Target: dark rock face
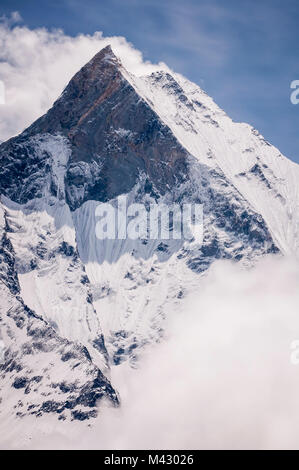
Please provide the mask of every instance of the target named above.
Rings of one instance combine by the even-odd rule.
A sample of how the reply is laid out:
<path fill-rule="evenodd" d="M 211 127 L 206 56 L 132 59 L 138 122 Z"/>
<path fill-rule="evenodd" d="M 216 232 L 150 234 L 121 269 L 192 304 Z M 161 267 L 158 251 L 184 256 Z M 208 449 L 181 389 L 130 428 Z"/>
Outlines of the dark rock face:
<path fill-rule="evenodd" d="M 86 200 L 106 201 L 120 194 L 130 191 L 141 173 L 145 173 L 162 194 L 176 184 L 184 180 L 187 173 L 186 152 L 177 141 L 169 129 L 148 105 L 135 91 L 121 73 L 121 66 L 109 46 L 98 54 L 74 76 L 59 99 L 54 104 L 47 114 L 39 119 L 19 137 L 12 139 L 0 147 L 1 168 L 0 173 L 0 191 L 15 201 L 24 203 L 31 199 L 42 195 L 43 181 L 50 170 L 50 160 L 46 152 L 40 154 L 35 151 L 32 138 L 44 134 L 60 134 L 68 139 L 71 151 L 71 156 L 68 162 L 65 178 L 66 198 L 72 210 L 76 209 Z M 11 182 L 16 176 L 18 185 L 13 186 Z M 34 186 L 27 180 L 34 181 Z"/>
<path fill-rule="evenodd" d="M 42 152 L 35 146 L 35 142 L 21 135 L 4 143 L 0 147 L 0 193 L 6 195 L 15 202 L 24 203 L 34 198 L 42 197 L 45 184 L 47 177 L 51 170 L 51 162 L 48 154 Z"/>
<path fill-rule="evenodd" d="M 15 270 L 14 264 L 14 260 L 13 251 L 12 245 L 5 232 L 3 232 L 2 238 L 0 242 L 0 279 L 8 288 L 13 295 L 19 294 L 20 288 L 17 274 Z"/>

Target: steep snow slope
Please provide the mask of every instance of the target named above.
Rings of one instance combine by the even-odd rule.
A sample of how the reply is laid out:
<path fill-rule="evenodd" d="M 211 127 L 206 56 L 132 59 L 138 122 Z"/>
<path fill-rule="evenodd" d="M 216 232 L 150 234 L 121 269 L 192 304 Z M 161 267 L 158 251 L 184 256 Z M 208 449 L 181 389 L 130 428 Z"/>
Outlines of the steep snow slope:
<path fill-rule="evenodd" d="M 157 72 L 145 77 L 135 77 L 123 71 L 126 77 L 139 93 L 153 108 L 161 118 L 171 129 L 182 145 L 195 157 L 201 162 L 213 168 L 219 167 L 231 183 L 239 190 L 242 195 L 265 220 L 275 241 L 283 253 L 288 254 L 298 253 L 299 247 L 299 166 L 280 154 L 278 149 L 271 145 L 250 125 L 243 123 L 235 123 L 218 107 L 210 97 L 197 86 L 178 74 L 171 75 L 166 72 Z"/>
<path fill-rule="evenodd" d="M 9 229 L 8 237 L 15 252 L 15 268 L 17 272 L 23 300 L 34 312 L 42 312 L 43 318 L 48 321 L 64 337 L 72 341 L 79 341 L 88 348 L 93 360 L 100 368 L 107 369 L 107 356 L 100 324 L 93 305 L 89 282 L 83 265 L 79 258 L 76 247 L 75 232 L 69 207 L 63 201 L 58 201 L 49 207 L 43 198 L 23 206 L 11 202 L 4 198 L 6 215 L 6 222 Z"/>

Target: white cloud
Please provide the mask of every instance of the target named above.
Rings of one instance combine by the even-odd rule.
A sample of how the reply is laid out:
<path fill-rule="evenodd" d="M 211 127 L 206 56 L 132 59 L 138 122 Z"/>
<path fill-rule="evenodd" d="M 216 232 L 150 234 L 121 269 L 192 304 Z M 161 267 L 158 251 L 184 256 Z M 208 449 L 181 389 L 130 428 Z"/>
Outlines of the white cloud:
<path fill-rule="evenodd" d="M 11 12 L 10 16 L 2 15 L 0 18 L 1 23 L 9 27 L 13 26 L 18 23 L 21 23 L 23 20 L 19 12 L 18 11 L 14 11 L 12 12 Z"/>
<path fill-rule="evenodd" d="M 119 370 L 116 385 L 122 393 L 123 407 L 122 412 L 106 413 L 105 432 L 101 434 L 104 448 L 173 448 L 178 449 L 207 448 L 279 448 L 298 447 L 299 424 L 298 419 L 299 368 L 290 363 L 291 341 L 299 338 L 298 293 L 299 266 L 287 260 L 274 259 L 264 261 L 256 268 L 247 272 L 224 262 L 215 265 L 198 293 L 183 303 L 180 311 L 174 316 L 169 312 L 170 321 L 167 341 L 147 352 L 139 370 L 128 375 L 126 370 Z M 84 443 L 87 447 L 101 443 L 87 436 Z"/>
<path fill-rule="evenodd" d="M 0 142 L 20 132 L 49 109 L 73 75 L 100 50 L 110 43 L 114 51 L 121 59 L 124 66 L 137 75 L 167 67 L 162 63 L 155 66 L 143 60 L 141 52 L 137 50 L 122 37 L 103 37 L 102 32 L 97 32 L 92 35 L 85 35 L 81 34 L 75 37 L 66 36 L 61 30 L 48 31 L 44 28 L 32 30 L 25 26 L 11 26 L 21 19 L 17 12 L 9 19 L 1 17 L 0 22 L 0 79 L 4 82 L 5 88 L 6 104 L 0 106 Z"/>
<path fill-rule="evenodd" d="M 39 448 L 77 448 L 130 449 L 141 448 L 166 449 L 252 448 L 256 449 L 281 448 L 298 448 L 299 419 L 299 367 L 291 364 L 291 343 L 299 338 L 298 293 L 299 265 L 292 261 L 278 258 L 262 261 L 256 268 L 247 271 L 223 261 L 215 264 L 196 295 L 184 301 L 178 311 L 169 313 L 169 322 L 166 340 L 148 349 L 140 363 L 138 370 L 128 370 L 126 364 L 113 369 L 113 383 L 121 394 L 122 406 L 116 410 L 108 408 L 101 411 L 97 422 L 89 429 L 85 423 L 61 423 L 52 425 L 56 419 L 21 421 L 22 430 L 15 428 L 10 431 L 19 437 L 10 438 L 9 445 Z"/>

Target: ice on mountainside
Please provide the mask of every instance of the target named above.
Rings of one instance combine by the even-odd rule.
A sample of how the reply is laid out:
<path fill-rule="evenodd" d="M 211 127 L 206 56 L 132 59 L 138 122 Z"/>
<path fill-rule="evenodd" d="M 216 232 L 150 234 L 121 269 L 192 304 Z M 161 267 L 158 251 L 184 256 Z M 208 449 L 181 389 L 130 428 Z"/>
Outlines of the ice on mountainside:
<path fill-rule="evenodd" d="M 6 209 L 0 204 L 0 255 L 1 263 L 0 274 L 1 316 L 0 320 L 1 334 L 4 346 L 4 354 L 1 358 L 0 369 L 1 381 L 0 385 L 1 403 L 1 420 L 8 419 L 13 412 L 18 418 L 30 415 L 39 417 L 49 413 L 56 413 L 59 418 L 63 420 L 68 418 L 82 420 L 97 416 L 97 404 L 102 398 L 109 399 L 113 404 L 118 405 L 118 397 L 109 382 L 92 360 L 88 349 L 78 341 L 69 341 L 64 333 L 54 322 L 30 309 L 24 300 L 24 293 L 19 281 L 20 274 L 18 268 L 23 259 L 18 262 L 14 248 L 6 232 L 8 226 Z M 35 248 L 39 248 L 38 258 L 43 259 L 46 250 L 38 243 Z M 33 284 L 30 289 L 39 297 L 37 290 Z M 41 313 L 45 311 L 40 307 Z M 32 246 L 35 241 L 31 240 Z M 43 275 L 40 269 L 39 274 Z"/>
<path fill-rule="evenodd" d="M 109 383 L 110 367 L 128 360 L 134 367 L 138 362 L 138 355 L 144 346 L 163 337 L 166 311 L 180 308 L 180 299 L 200 288 L 200 281 L 215 260 L 228 259 L 247 267 L 268 254 L 297 254 L 299 246 L 298 225 L 299 192 L 298 187 L 299 167 L 284 157 L 249 125 L 234 122 L 198 87 L 179 75 L 163 71 L 138 78 L 125 70 L 108 46 L 101 51 L 75 75 L 51 109 L 21 134 L 0 145 L 1 241 L 1 286 L 0 329 L 5 332 L 5 360 L 0 366 L 2 378 L 0 416 L 53 413 L 59 417 L 84 419 L 96 416 L 98 402 L 103 398 L 118 405 L 117 393 Z M 204 238 L 202 247 L 175 240 L 97 240 L 95 233 L 95 209 L 99 203 L 115 202 L 117 196 L 125 194 L 131 202 L 148 203 L 159 201 L 168 204 L 198 203 L 204 206 Z"/>

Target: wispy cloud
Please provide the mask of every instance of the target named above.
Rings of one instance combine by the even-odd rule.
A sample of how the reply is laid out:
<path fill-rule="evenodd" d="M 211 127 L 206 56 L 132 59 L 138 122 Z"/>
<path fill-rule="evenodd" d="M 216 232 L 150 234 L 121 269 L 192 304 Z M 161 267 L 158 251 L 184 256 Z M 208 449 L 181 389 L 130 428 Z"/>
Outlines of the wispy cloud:
<path fill-rule="evenodd" d="M 73 75 L 100 50 L 108 44 L 111 44 L 114 50 L 121 59 L 124 65 L 130 69 L 133 73 L 140 74 L 160 68 L 167 67 L 162 63 L 155 65 L 143 60 L 141 52 L 137 50 L 122 37 L 104 37 L 101 32 L 97 32 L 92 35 L 85 35 L 81 34 L 74 37 L 66 35 L 60 30 L 49 31 L 45 28 L 41 28 L 32 30 L 25 26 L 12 26 L 12 19 L 3 18 L 0 24 L 0 78 L 5 84 L 6 104 L 0 107 L 0 140 L 4 140 L 18 133 L 28 126 L 51 106 Z M 20 18 L 16 12 L 14 16 L 15 20 Z"/>

